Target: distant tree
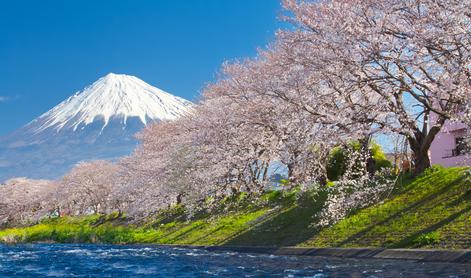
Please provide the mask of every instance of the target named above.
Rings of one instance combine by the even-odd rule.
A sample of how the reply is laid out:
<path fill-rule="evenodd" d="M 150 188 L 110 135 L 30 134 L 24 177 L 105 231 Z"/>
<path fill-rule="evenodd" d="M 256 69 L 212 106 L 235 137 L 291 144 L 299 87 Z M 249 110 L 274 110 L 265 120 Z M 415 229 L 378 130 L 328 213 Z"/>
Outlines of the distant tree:
<path fill-rule="evenodd" d="M 62 211 L 72 214 L 86 214 L 103 213 L 107 212 L 110 206 L 110 193 L 114 185 L 115 177 L 119 166 L 107 161 L 99 160 L 98 161 L 84 162 L 77 165 L 67 174 L 63 178 L 60 183 L 60 187 L 57 193 L 57 197 Z"/>
<path fill-rule="evenodd" d="M 15 178 L 7 181 L 4 185 L 0 185 L 0 226 L 15 225 L 23 225 L 37 222 L 41 217 L 45 217 L 55 209 L 55 201 L 54 196 L 58 187 L 58 183 L 46 180 L 35 180 L 24 178 Z"/>

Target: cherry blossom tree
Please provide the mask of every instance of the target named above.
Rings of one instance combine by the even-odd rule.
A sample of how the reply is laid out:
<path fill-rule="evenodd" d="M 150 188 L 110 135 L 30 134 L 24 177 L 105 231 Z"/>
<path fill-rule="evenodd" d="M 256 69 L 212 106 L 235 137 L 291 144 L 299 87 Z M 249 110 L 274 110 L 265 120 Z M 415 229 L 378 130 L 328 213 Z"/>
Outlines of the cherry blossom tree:
<path fill-rule="evenodd" d="M 182 148 L 182 139 L 181 126 L 177 123 L 183 120 L 178 120 L 174 122 L 167 121 L 152 125 L 138 135 L 142 142 L 132 155 L 123 159 L 119 163 L 123 170 L 118 173 L 120 186 L 112 193 L 116 196 L 122 196 L 124 206 L 131 215 L 138 217 L 144 217 L 147 215 L 151 215 L 161 209 L 177 203 L 179 192 L 184 191 L 182 183 L 177 183 L 177 188 L 171 186 L 167 182 L 170 178 L 172 169 L 175 168 L 173 164 L 173 154 Z"/>
<path fill-rule="evenodd" d="M 7 181 L 4 185 L 0 185 L 0 226 L 12 225 L 24 225 L 37 222 L 41 217 L 45 217 L 55 209 L 55 201 L 54 196 L 58 186 L 57 182 L 46 180 L 33 180 L 25 178 L 15 178 Z"/>
<path fill-rule="evenodd" d="M 251 192 L 262 190 L 263 182 L 267 180 L 266 172 L 268 168 L 270 135 L 267 127 L 249 123 L 249 114 L 244 114 L 243 106 L 224 98 L 205 99 L 195 110 L 193 114 L 175 121 L 158 123 L 144 130 L 139 137 L 143 142 L 134 154 L 119 163 L 129 172 L 123 174 L 129 182 L 128 188 L 139 191 L 147 202 L 143 205 L 142 197 L 132 210 L 146 212 L 182 202 L 188 204 L 203 199 L 209 196 L 222 196 L 243 190 Z M 247 118 L 240 117 L 243 113 Z"/>
<path fill-rule="evenodd" d="M 310 68 L 322 77 L 326 92 L 339 96 L 339 99 L 352 99 L 351 108 L 359 112 L 357 119 L 380 129 L 397 133 L 406 137 L 414 154 L 415 174 L 419 173 L 430 166 L 428 151 L 431 143 L 446 121 L 456 118 L 463 112 L 463 105 L 469 100 L 471 71 L 470 60 L 471 38 L 470 1 L 389 0 L 377 1 L 360 0 L 307 1 L 285 0 L 284 5 L 291 14 L 288 20 L 294 23 L 295 29 L 279 32 L 276 46 L 283 54 L 284 62 L 290 66 L 298 65 Z M 431 113 L 435 115 L 434 121 L 430 122 Z"/>
<path fill-rule="evenodd" d="M 391 174 L 390 169 L 386 168 L 382 169 L 373 176 L 369 173 L 367 165 L 370 156 L 362 150 L 348 152 L 347 163 L 344 176 L 343 174 L 340 180 L 336 182 L 334 186 L 322 189 L 327 191 L 327 198 L 323 208 L 317 215 L 318 221 L 313 226 L 323 227 L 333 224 L 347 216 L 354 211 L 377 203 L 385 198 L 391 193 L 394 188 L 396 181 Z"/>
<path fill-rule="evenodd" d="M 109 212 L 110 206 L 110 200 L 109 196 L 111 191 L 114 186 L 115 178 L 118 168 L 118 166 L 110 162 L 102 160 L 86 162 L 80 163 L 76 166 L 61 180 L 57 195 L 59 206 L 60 214 L 70 214 L 74 215 L 104 213 Z"/>
<path fill-rule="evenodd" d="M 322 96 L 312 93 L 315 91 L 320 92 L 320 86 L 316 84 L 307 84 L 305 77 L 309 74 L 300 67 L 294 67 L 290 70 L 270 53 L 266 52 L 259 59 L 241 61 L 224 65 L 220 80 L 209 87 L 205 92 L 205 98 L 219 98 L 223 97 L 237 103 L 242 107 L 237 110 L 243 112 L 237 117 L 246 121 L 248 129 L 252 129 L 256 126 L 265 127 L 269 132 L 265 141 L 272 141 L 269 148 L 272 161 L 280 161 L 287 166 L 290 181 L 302 183 L 308 181 L 312 181 L 314 176 L 321 179 L 325 171 L 324 160 L 330 148 L 348 138 L 352 138 L 359 134 L 359 125 L 350 123 L 345 124 L 339 109 L 340 102 L 333 99 L 328 95 Z"/>

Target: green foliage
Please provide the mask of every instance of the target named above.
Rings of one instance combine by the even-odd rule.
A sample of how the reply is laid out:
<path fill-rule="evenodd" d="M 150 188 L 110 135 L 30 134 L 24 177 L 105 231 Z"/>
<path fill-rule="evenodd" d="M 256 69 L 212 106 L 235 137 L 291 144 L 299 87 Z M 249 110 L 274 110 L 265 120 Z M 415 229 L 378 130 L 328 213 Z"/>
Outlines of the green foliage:
<path fill-rule="evenodd" d="M 377 171 L 381 169 L 388 168 L 392 167 L 392 163 L 388 159 L 381 146 L 377 143 L 373 142 L 370 147 L 371 151 L 372 151 L 372 155 L 375 161 L 375 165 Z"/>
<path fill-rule="evenodd" d="M 281 186 L 288 186 L 290 185 L 290 181 L 287 179 L 282 179 L 279 181 Z"/>
<path fill-rule="evenodd" d="M 341 176 L 345 173 L 348 160 L 347 153 L 347 148 L 356 151 L 361 151 L 361 144 L 357 141 L 352 141 L 346 146 L 338 146 L 333 148 L 330 153 L 327 159 L 327 163 L 326 168 L 327 172 L 327 176 L 330 181 L 335 181 L 339 180 Z M 375 161 L 375 170 L 377 171 L 381 169 L 386 168 L 392 167 L 392 163 L 388 160 L 384 152 L 379 144 L 374 142 L 370 144 L 369 148 L 372 153 L 372 156 Z"/>
<path fill-rule="evenodd" d="M 331 187 L 335 186 L 335 182 L 333 181 L 328 181 L 326 185 L 326 187 Z"/>
<path fill-rule="evenodd" d="M 261 200 L 265 201 L 268 203 L 275 203 L 279 201 L 280 201 L 283 196 L 283 191 L 279 190 L 272 190 L 262 195 Z"/>
<path fill-rule="evenodd" d="M 346 162 L 346 158 L 345 151 L 343 147 L 338 146 L 332 149 L 328 157 L 326 171 L 327 169 L 327 176 L 329 180 L 334 181 L 338 180 L 345 172 Z"/>

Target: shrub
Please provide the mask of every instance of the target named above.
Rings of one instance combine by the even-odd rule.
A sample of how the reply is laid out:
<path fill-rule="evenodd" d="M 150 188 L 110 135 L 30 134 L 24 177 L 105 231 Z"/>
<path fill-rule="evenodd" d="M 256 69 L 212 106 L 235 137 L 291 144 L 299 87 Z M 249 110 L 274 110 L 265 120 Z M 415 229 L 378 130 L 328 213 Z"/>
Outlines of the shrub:
<path fill-rule="evenodd" d="M 335 181 L 339 180 L 341 176 L 345 173 L 348 158 L 347 153 L 347 149 L 350 149 L 354 151 L 360 151 L 361 147 L 360 143 L 357 141 L 353 141 L 344 146 L 338 146 L 333 148 L 330 153 L 327 159 L 326 172 L 327 170 L 327 176 L 330 181 Z M 386 168 L 390 168 L 392 165 L 390 161 L 387 158 L 384 152 L 379 144 L 372 142 L 369 148 L 372 153 L 372 156 L 375 162 L 375 171 L 377 171 Z"/>
<path fill-rule="evenodd" d="M 338 180 L 344 173 L 345 172 L 346 162 L 345 148 L 339 146 L 332 149 L 328 157 L 326 171 L 327 169 L 327 176 L 329 180 L 334 181 Z"/>

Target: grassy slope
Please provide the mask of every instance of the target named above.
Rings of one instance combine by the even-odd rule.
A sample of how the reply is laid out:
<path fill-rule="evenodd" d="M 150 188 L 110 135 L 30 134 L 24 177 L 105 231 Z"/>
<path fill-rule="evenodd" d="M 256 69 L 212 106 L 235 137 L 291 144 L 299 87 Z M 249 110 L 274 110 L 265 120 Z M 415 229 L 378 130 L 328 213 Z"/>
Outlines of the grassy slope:
<path fill-rule="evenodd" d="M 210 216 L 202 215 L 191 221 L 184 221 L 178 211 L 168 212 L 158 217 L 144 226 L 139 227 L 123 225 L 122 219 L 99 216 L 53 219 L 31 227 L 10 229 L 0 231 L 0 241 L 9 242 L 27 242 L 52 240 L 59 242 L 152 243 L 210 245 L 291 245 L 325 247 L 358 247 L 362 246 L 389 247 L 471 248 L 471 183 L 463 177 L 464 169 L 450 168 L 429 173 L 407 185 L 398 193 L 383 203 L 360 211 L 341 221 L 333 226 L 319 231 L 310 224 L 316 221 L 315 216 L 320 204 L 308 195 L 295 202 L 293 193 L 283 197 L 278 193 L 270 193 L 264 196 L 267 200 L 264 206 L 243 204 L 234 212 Z"/>
<path fill-rule="evenodd" d="M 350 247 L 368 246 L 401 247 L 471 248 L 471 188 L 470 181 L 463 174 L 464 168 L 450 168 L 433 172 L 418 178 L 403 189 L 401 193 L 393 198 L 375 206 L 365 209 L 341 221 L 332 227 L 323 230 L 312 238 L 301 245 L 309 246 L 327 246 Z"/>

